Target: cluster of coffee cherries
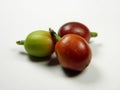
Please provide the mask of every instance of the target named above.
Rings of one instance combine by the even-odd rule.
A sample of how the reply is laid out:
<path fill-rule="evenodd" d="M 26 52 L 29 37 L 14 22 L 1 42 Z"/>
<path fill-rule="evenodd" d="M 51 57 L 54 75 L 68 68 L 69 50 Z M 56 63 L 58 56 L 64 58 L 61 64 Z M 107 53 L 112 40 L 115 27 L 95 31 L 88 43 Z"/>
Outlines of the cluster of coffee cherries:
<path fill-rule="evenodd" d="M 95 32 L 90 32 L 90 31 L 87 26 L 79 22 L 70 22 L 63 24 L 60 28 L 57 33 L 53 30 L 50 27 L 48 31 L 44 30 L 39 30 L 31 32 L 26 38 L 25 40 L 22 40 L 15 42 L 19 45 L 24 45 L 24 47 L 27 53 L 32 56 L 37 57 L 46 57 L 52 55 L 53 52 L 57 53 L 56 54 L 56 56 L 61 66 L 68 69 L 76 71 L 83 71 L 89 64 L 91 60 L 92 56 L 92 54 L 91 49 L 89 45 L 89 41 L 91 37 L 96 37 L 97 35 L 97 33 Z"/>

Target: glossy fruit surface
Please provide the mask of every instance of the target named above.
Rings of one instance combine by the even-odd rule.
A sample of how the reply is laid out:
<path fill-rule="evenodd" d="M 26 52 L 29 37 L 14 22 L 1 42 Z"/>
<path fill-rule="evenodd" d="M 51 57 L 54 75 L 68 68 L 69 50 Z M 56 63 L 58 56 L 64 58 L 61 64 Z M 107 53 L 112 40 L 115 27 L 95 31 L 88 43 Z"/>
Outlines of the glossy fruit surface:
<path fill-rule="evenodd" d="M 90 29 L 89 31 L 88 27 L 81 23 L 77 22 L 69 22 L 67 23 L 66 23 L 60 27 L 59 32 L 58 30 L 58 35 L 62 37 L 63 36 L 67 34 L 77 34 L 81 36 L 87 41 L 89 41 L 91 36 Z"/>
<path fill-rule="evenodd" d="M 49 55 L 53 52 L 54 48 L 54 43 L 52 38 L 49 32 L 41 30 L 37 30 L 39 31 L 35 31 L 29 34 L 25 40 L 24 45 L 25 49 L 28 53 L 29 54 L 33 56 L 40 57 L 44 57 Z"/>
<path fill-rule="evenodd" d="M 56 44 L 55 47 L 55 51 L 57 55 L 59 61 L 62 66 L 69 69 L 73 70 L 80 71 L 84 70 L 86 67 L 87 66 L 88 66 L 91 60 L 92 55 L 91 50 L 88 44 L 81 36 L 73 34 L 66 34 L 68 35 L 64 35 Z"/>

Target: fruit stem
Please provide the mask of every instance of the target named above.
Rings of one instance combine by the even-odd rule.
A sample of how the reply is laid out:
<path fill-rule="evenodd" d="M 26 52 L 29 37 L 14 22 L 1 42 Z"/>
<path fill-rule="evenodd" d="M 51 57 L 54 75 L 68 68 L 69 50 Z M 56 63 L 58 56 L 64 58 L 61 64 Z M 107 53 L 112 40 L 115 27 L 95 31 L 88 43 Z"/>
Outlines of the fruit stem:
<path fill-rule="evenodd" d="M 98 33 L 97 35 L 97 32 L 91 32 L 91 37 L 97 37 Z"/>
<path fill-rule="evenodd" d="M 50 28 L 49 27 L 49 31 L 52 37 L 57 41 L 58 41 L 62 38 L 58 35 L 57 35 L 55 31 Z"/>
<path fill-rule="evenodd" d="M 15 44 L 20 45 L 24 45 L 24 41 L 26 40 L 20 40 L 15 42 L 17 43 Z"/>

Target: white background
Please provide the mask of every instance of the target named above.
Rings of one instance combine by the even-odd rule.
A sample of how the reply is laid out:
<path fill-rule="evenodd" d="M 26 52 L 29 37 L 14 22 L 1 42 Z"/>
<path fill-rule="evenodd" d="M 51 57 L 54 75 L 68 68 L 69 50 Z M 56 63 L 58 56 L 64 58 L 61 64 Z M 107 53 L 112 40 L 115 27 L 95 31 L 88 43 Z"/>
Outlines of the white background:
<path fill-rule="evenodd" d="M 120 0 L 0 0 L 0 90 L 120 90 L 120 39 Z M 61 25 L 70 21 L 76 21 L 81 22 L 88 26 L 90 30 L 98 32 L 98 38 L 92 39 L 90 44 L 93 54 L 92 62 L 86 70 L 82 73 L 74 77 L 68 77 L 63 70 L 60 65 L 53 65 L 49 66 L 48 61 L 38 62 L 32 61 L 28 56 L 25 51 L 23 46 L 17 46 L 15 42 L 18 40 L 25 39 L 26 36 L 32 31 L 40 29 L 48 30 L 49 27 L 53 28 L 57 32 Z"/>

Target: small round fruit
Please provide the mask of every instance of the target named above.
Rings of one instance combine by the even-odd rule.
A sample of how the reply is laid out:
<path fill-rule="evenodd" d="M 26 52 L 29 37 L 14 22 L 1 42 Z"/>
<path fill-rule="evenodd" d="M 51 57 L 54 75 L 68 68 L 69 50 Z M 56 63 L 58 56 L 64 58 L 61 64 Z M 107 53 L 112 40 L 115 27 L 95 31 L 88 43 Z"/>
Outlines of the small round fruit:
<path fill-rule="evenodd" d="M 81 36 L 88 42 L 90 39 L 90 37 L 96 37 L 97 35 L 97 33 L 95 32 L 90 32 L 90 29 L 89 31 L 88 27 L 81 23 L 77 22 L 70 22 L 66 23 L 60 27 L 59 32 L 58 30 L 58 35 L 62 37 L 63 36 L 67 34 L 76 34 Z"/>
<path fill-rule="evenodd" d="M 17 44 L 22 45 L 24 45 L 25 50 L 27 51 L 29 55 L 39 57 L 45 57 L 51 55 L 54 50 L 54 42 L 49 32 L 47 31 L 42 30 L 38 30 L 38 31 L 31 32 L 24 41 L 22 44 L 22 41 L 18 41 Z"/>
<path fill-rule="evenodd" d="M 59 61 L 61 65 L 65 68 L 66 68 L 77 71 L 81 71 L 85 69 L 89 64 L 91 60 L 92 55 L 91 50 L 88 44 L 81 36 L 73 34 L 66 34 L 68 35 L 64 35 L 56 44 L 55 47 L 55 51 L 57 55 Z"/>

